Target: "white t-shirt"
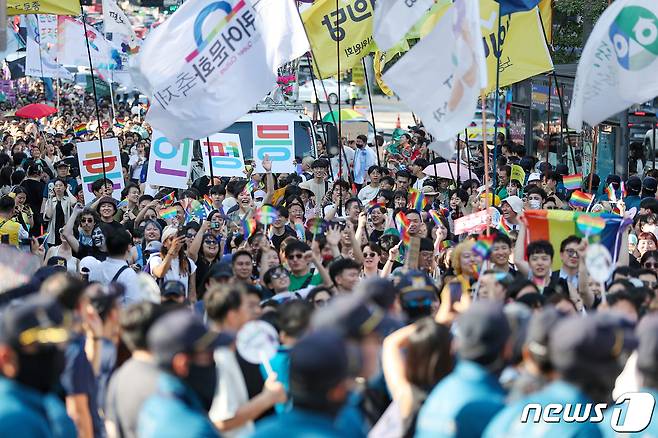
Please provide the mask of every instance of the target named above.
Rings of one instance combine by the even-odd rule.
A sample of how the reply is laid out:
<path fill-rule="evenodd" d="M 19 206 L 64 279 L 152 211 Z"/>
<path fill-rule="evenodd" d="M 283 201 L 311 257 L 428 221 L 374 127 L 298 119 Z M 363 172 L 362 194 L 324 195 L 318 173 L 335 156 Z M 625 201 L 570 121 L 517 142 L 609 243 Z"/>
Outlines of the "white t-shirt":
<path fill-rule="evenodd" d="M 180 265 L 178 257 L 171 261 L 170 267 L 164 277 L 164 281 L 168 281 L 173 280 L 181 282 L 184 285 L 186 293 L 186 299 L 189 294 L 188 286 L 189 288 L 189 275 L 196 271 L 196 265 L 192 260 L 188 258 L 190 269 L 188 274 L 182 275 L 180 273 Z M 150 272 L 153 273 L 153 268 L 161 264 L 163 259 L 159 253 L 155 253 L 149 259 L 149 264 Z"/>
<path fill-rule="evenodd" d="M 379 192 L 380 188 L 378 187 L 373 187 L 368 184 L 363 187 L 359 192 L 358 195 L 359 200 L 364 204 L 368 203 L 376 197 Z"/>
<path fill-rule="evenodd" d="M 227 420 L 234 417 L 239 407 L 250 401 L 246 386 L 245 380 L 237 360 L 236 354 L 230 347 L 221 347 L 215 350 L 214 355 L 215 362 L 218 374 L 218 381 L 215 394 L 213 400 L 209 413 L 209 418 L 214 422 Z M 253 421 L 249 421 L 240 427 L 229 431 L 222 431 L 222 437 L 234 438 L 246 436 L 250 436 L 254 431 L 254 425 Z"/>

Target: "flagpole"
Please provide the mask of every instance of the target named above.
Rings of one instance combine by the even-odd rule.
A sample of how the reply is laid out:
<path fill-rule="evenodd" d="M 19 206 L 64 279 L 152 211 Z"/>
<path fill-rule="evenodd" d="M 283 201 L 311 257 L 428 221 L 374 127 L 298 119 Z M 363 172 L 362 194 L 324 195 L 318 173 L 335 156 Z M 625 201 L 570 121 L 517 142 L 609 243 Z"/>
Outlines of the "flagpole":
<path fill-rule="evenodd" d="M 551 135 L 550 130 L 551 112 L 551 108 L 552 80 L 552 76 L 549 76 L 548 92 L 547 117 L 547 124 L 546 131 L 547 135 L 546 148 L 546 157 L 545 161 L 546 163 L 546 167 L 544 173 L 548 172 Z"/>
<path fill-rule="evenodd" d="M 588 191 L 591 195 L 592 190 L 593 178 L 594 173 L 596 164 L 596 159 L 598 143 L 598 126 L 593 129 L 593 137 L 594 135 L 593 141 L 591 161 L 590 172 L 589 176 Z"/>
<path fill-rule="evenodd" d="M 107 178 L 104 151 L 102 130 L 100 116 L 100 110 L 98 104 L 98 99 L 93 66 L 90 49 L 88 34 L 84 11 L 82 3 L 80 7 L 81 11 L 81 20 L 82 20 L 85 33 L 86 46 L 90 68 L 90 72 L 92 83 L 92 87 L 94 98 L 94 102 L 97 120 L 97 127 L 99 138 L 103 176 L 106 181 Z"/>
<path fill-rule="evenodd" d="M 460 180 L 460 167 L 461 163 L 460 154 L 460 134 L 457 134 L 457 171 L 456 169 L 457 177 L 457 187 L 455 188 L 459 188 Z"/>
<path fill-rule="evenodd" d="M 485 114 L 486 104 L 484 91 L 482 91 L 481 96 L 482 118 L 482 134 L 483 140 L 484 162 L 484 173 L 485 195 L 485 208 L 488 213 L 491 203 L 489 195 L 489 183 L 488 154 L 489 154 L 488 150 L 486 134 L 486 112 Z M 488 237 L 490 234 L 489 226 L 488 225 L 484 234 Z M 494 148 L 495 151 L 495 145 Z"/>
<path fill-rule="evenodd" d="M 493 161 L 493 170 L 494 186 L 497 182 L 496 165 L 497 167 L 497 148 L 498 128 L 499 106 L 500 69 L 500 61 L 502 54 L 502 34 L 501 30 L 502 22 L 501 7 L 499 2 L 498 5 L 498 17 L 497 40 L 497 51 L 496 70 L 496 79 L 494 103 L 495 107 L 494 136 L 493 142 L 494 146 Z M 485 117 L 486 105 L 483 99 L 483 120 Z M 483 140 L 486 136 L 483 131 Z M 484 131 L 484 124 L 483 129 Z"/>
<path fill-rule="evenodd" d="M 214 186 L 214 179 L 213 166 L 211 148 L 209 137 L 206 137 L 207 143 L 207 147 L 209 166 L 210 178 L 210 182 L 209 186 L 211 187 Z"/>
<path fill-rule="evenodd" d="M 469 180 L 472 180 L 472 176 L 470 163 L 471 159 L 470 154 L 470 147 L 468 133 L 467 128 L 465 128 L 465 138 L 466 144 L 467 162 L 468 160 L 467 166 L 469 173 Z"/>
<path fill-rule="evenodd" d="M 343 161 L 342 158 L 343 154 L 342 135 L 341 105 L 341 85 L 340 81 L 341 77 L 340 58 L 340 38 L 336 38 L 337 69 L 337 75 L 338 117 L 338 124 L 337 128 L 338 132 L 339 160 L 339 177 L 341 180 L 343 176 L 342 173 L 343 170 L 342 165 Z M 343 213 L 342 200 L 342 189 L 339 189 L 339 205 L 337 210 L 340 217 Z M 339 17 L 339 0 L 335 0 L 336 17 Z M 340 22 L 337 18 L 336 22 L 337 28 L 337 34 L 340 34 Z M 349 164 L 347 173 L 349 174 Z"/>
<path fill-rule="evenodd" d="M 311 67 L 311 81 L 316 101 L 315 106 L 317 106 L 318 115 L 320 124 L 322 124 L 322 114 L 320 102 L 318 95 L 316 86 L 312 71 L 312 65 Z M 328 147 L 328 143 L 326 130 L 324 128 L 322 131 L 325 147 Z M 311 63 L 311 57 L 308 51 L 306 56 L 310 66 Z M 316 159 L 317 157 L 317 148 L 316 150 Z M 315 107 L 314 110 L 315 112 Z"/>
<path fill-rule="evenodd" d="M 377 162 L 379 167 L 381 167 L 380 155 L 379 150 L 379 146 L 377 140 L 377 133 L 373 106 L 371 93 L 368 78 L 365 60 L 366 57 L 362 58 L 362 62 L 364 70 L 364 74 L 365 80 L 368 96 L 370 111 L 373 125 L 374 135 L 374 140 L 377 156 Z"/>

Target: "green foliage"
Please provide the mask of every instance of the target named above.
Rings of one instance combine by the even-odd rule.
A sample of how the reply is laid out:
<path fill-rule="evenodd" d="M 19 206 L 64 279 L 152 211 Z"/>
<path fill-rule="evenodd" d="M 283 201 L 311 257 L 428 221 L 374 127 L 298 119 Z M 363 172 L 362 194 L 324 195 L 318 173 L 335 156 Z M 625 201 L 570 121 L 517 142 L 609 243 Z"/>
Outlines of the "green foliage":
<path fill-rule="evenodd" d="M 555 49 L 553 60 L 555 64 L 560 64 L 573 63 L 577 62 L 588 35 L 596 21 L 604 11 L 608 5 L 608 0 L 555 0 L 554 5 L 553 28 L 553 45 Z"/>

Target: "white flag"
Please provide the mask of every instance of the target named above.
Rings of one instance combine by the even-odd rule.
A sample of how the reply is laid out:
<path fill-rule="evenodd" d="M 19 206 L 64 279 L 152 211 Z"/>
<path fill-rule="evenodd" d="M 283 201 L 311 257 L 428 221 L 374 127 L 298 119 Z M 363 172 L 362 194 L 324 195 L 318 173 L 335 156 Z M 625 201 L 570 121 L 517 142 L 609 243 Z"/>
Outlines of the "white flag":
<path fill-rule="evenodd" d="M 292 0 L 261 0 L 252 5 L 251 0 L 230 0 L 219 2 L 208 0 L 186 1 L 173 15 L 150 34 L 131 64 L 134 83 L 151 98 L 151 106 L 146 118 L 153 127 L 165 133 L 174 145 L 186 138 L 199 139 L 215 133 L 229 126 L 248 111 L 275 86 L 277 68 L 282 64 L 303 55 L 309 48 L 302 24 Z"/>
<path fill-rule="evenodd" d="M 479 92 L 487 85 L 487 72 L 480 28 L 479 5 L 477 0 L 457 0 L 436 26 L 433 31 L 418 43 L 383 75 L 384 82 L 417 114 L 437 141 L 445 143 L 465 129 L 471 122 L 477 107 Z"/>
<path fill-rule="evenodd" d="M 654 0 L 618 0 L 608 7 L 596 24 L 585 46 L 579 62 L 568 120 L 568 127 L 580 131 L 584 121 L 593 126 L 637 103 L 641 103 L 651 99 L 658 95 L 658 3 Z"/>
<path fill-rule="evenodd" d="M 57 61 L 64 65 L 89 66 L 87 47 L 87 39 L 88 41 L 93 67 L 104 73 L 111 70 L 116 70 L 117 66 L 117 52 L 112 49 L 107 41 L 102 34 L 93 27 L 89 25 L 86 26 L 87 32 L 85 37 L 85 31 L 83 23 L 71 17 L 65 16 L 58 16 L 58 42 Z"/>
<path fill-rule="evenodd" d="M 388 50 L 397 44 L 435 2 L 435 0 L 378 0 L 375 6 L 374 26 L 373 35 L 379 50 L 384 51 Z"/>
<path fill-rule="evenodd" d="M 104 33 L 116 33 L 129 36 L 136 38 L 134 31 L 128 18 L 122 9 L 120 8 L 115 0 L 102 0 L 104 28 Z"/>

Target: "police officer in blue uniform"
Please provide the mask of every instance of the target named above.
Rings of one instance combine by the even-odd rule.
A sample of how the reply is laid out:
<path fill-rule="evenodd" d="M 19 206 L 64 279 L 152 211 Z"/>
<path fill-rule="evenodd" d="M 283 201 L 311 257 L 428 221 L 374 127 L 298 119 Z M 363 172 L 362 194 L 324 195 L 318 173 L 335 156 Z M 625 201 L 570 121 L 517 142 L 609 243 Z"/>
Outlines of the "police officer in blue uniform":
<path fill-rule="evenodd" d="M 311 333 L 302 338 L 291 351 L 290 360 L 290 392 L 293 402 L 293 409 L 280 415 L 266 419 L 259 423 L 252 438 L 266 438 L 279 437 L 294 438 L 309 437 L 338 438 L 344 436 L 335 424 L 335 417 L 346 400 L 348 393 L 348 372 L 349 364 L 347 348 L 345 342 L 337 331 L 323 329 Z"/>
<path fill-rule="evenodd" d="M 504 367 L 504 351 L 510 335 L 510 328 L 501 304 L 488 301 L 477 301 L 457 320 L 456 333 L 458 362 L 453 372 L 440 381 L 432 391 L 419 412 L 415 437 L 424 438 L 453 437 L 479 437 L 491 418 L 504 407 L 505 392 L 498 381 L 498 376 Z"/>
<path fill-rule="evenodd" d="M 208 411 L 212 402 L 217 378 L 213 352 L 216 347 L 228 344 L 233 341 L 233 336 L 209 332 L 200 318 L 187 309 L 180 309 L 171 312 L 158 319 L 148 331 L 147 342 L 156 362 L 163 372 L 158 383 L 158 393 L 146 401 L 140 413 L 138 423 L 138 437 L 146 438 L 184 437 L 188 438 L 209 437 L 216 437 L 220 436 L 208 417 Z"/>
<path fill-rule="evenodd" d="M 601 437 L 602 433 L 599 423 L 588 420 L 597 415 L 594 405 L 598 403 L 609 403 L 615 379 L 621 371 L 628 355 L 637 344 L 629 323 L 613 313 L 600 313 L 593 316 L 572 316 L 559 322 L 549 337 L 549 355 L 557 374 L 558 378 L 542 390 L 506 408 L 495 417 L 485 431 L 484 437 L 488 438 L 569 437 Z M 586 421 L 565 421 L 563 416 L 572 417 L 576 415 L 584 416 L 586 409 L 591 409 Z M 549 404 L 561 405 L 564 411 L 555 410 L 551 413 L 543 410 Z M 535 409 L 529 410 L 526 406 L 532 403 L 542 406 L 542 412 Z M 551 421 L 547 423 L 544 419 L 549 417 Z M 521 422 L 522 416 L 529 417 Z"/>
<path fill-rule="evenodd" d="M 63 326 L 63 314 L 57 303 L 51 298 L 35 296 L 15 307 L 9 307 L 3 314 L 0 326 L 0 437 L 73 437 L 77 435 L 74 423 L 67 415 L 65 407 L 59 398 L 52 393 L 59 381 L 59 377 L 64 367 L 64 348 L 68 339 L 68 331 Z"/>

